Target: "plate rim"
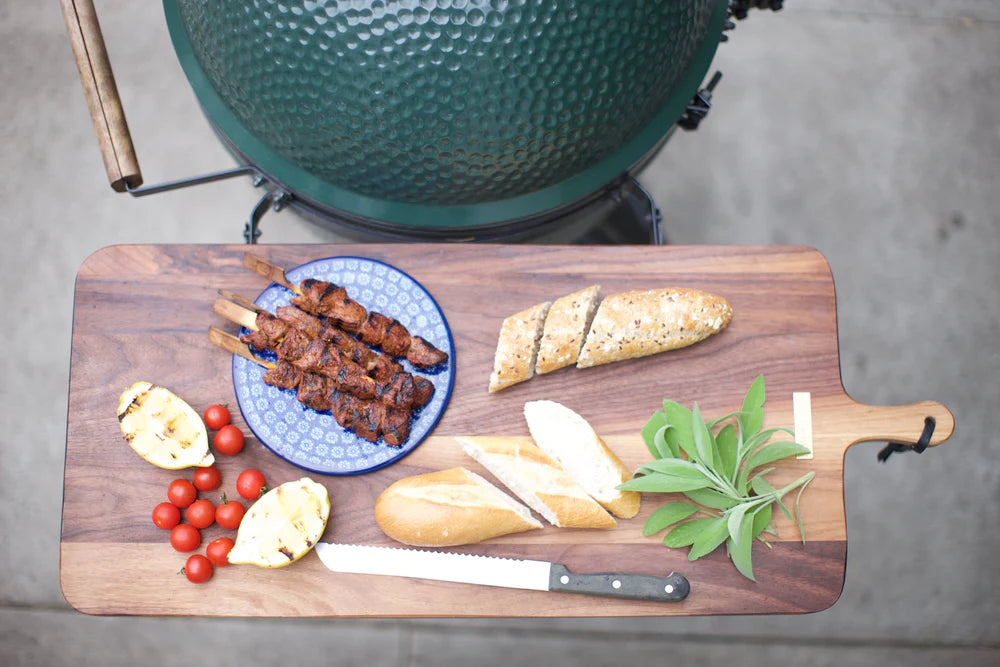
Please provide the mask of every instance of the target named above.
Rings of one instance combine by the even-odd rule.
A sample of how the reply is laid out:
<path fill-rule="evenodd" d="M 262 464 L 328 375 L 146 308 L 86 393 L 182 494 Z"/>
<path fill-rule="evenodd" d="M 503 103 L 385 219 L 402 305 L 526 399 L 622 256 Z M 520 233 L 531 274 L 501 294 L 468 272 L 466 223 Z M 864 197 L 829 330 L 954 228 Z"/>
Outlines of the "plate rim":
<path fill-rule="evenodd" d="M 453 333 L 440 305 L 428 289 L 411 275 L 398 267 L 381 260 L 355 255 L 336 255 L 310 260 L 285 271 L 287 274 L 320 262 L 342 259 L 354 259 L 383 265 L 401 274 L 409 279 L 425 293 L 441 318 L 450 349 L 447 372 L 449 374 L 447 390 L 440 409 L 431 422 L 426 433 L 416 442 L 407 448 L 405 443 L 400 447 L 401 451 L 395 456 L 368 468 L 343 472 L 319 470 L 291 460 L 277 451 L 258 435 L 247 419 L 236 388 L 236 365 L 241 356 L 232 354 L 231 375 L 237 406 L 246 425 L 253 435 L 267 450 L 280 459 L 307 472 L 330 476 L 344 477 L 360 475 L 377 471 L 401 460 L 418 448 L 434 431 L 442 418 L 453 393 L 456 376 L 456 351 Z M 272 287 L 286 288 L 272 281 L 254 299 L 254 304 Z M 241 332 L 246 328 L 241 326 Z"/>

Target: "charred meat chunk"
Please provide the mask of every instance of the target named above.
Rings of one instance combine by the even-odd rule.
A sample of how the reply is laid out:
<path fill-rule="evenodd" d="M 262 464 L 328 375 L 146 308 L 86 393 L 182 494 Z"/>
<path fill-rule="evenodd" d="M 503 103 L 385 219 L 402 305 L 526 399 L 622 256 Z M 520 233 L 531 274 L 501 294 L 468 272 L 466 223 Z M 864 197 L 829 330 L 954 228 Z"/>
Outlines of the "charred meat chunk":
<path fill-rule="evenodd" d="M 448 355 L 434 346 L 423 338 L 419 336 L 412 336 L 408 350 L 405 358 L 418 368 L 431 368 L 447 361 Z"/>
<path fill-rule="evenodd" d="M 299 383 L 297 397 L 300 402 L 310 408 L 321 412 L 329 411 L 334 407 L 333 390 L 329 378 L 313 373 L 303 373 Z"/>
<path fill-rule="evenodd" d="M 279 360 L 274 368 L 269 369 L 263 373 L 262 379 L 265 383 L 283 389 L 292 389 L 299 385 L 302 375 L 302 373 L 290 363 L 286 361 Z"/>

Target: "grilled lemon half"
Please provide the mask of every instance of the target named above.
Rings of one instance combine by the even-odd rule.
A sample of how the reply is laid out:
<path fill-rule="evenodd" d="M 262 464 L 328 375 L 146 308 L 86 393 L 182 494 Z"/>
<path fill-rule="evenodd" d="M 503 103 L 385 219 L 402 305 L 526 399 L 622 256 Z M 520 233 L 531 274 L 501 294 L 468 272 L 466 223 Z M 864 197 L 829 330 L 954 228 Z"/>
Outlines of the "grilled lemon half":
<path fill-rule="evenodd" d="M 283 567 L 299 559 L 311 550 L 325 530 L 331 507 L 327 488 L 306 477 L 298 480 L 287 482 L 267 492 L 248 509 L 239 527 L 236 542 L 228 556 L 229 562 L 235 564 L 251 564 L 267 568 Z"/>
<path fill-rule="evenodd" d="M 136 382 L 122 393 L 119 400 L 118 417 L 123 435 L 134 451 L 147 461 L 161 468 L 173 470 L 196 466 L 201 467 L 212 466 L 215 457 L 210 453 L 206 429 L 201 417 L 185 402 L 169 390 L 147 382 Z"/>

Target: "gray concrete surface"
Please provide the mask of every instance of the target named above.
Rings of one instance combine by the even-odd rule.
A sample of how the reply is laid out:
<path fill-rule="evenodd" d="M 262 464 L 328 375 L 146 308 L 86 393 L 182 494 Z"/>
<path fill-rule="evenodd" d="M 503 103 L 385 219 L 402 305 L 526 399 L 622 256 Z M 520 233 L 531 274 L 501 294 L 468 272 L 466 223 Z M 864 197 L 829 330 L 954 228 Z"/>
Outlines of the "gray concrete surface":
<path fill-rule="evenodd" d="M 996 438 L 1000 393 L 1000 3 L 991 1 L 793 0 L 777 15 L 754 14 L 721 50 L 714 65 L 725 72 L 712 113 L 697 133 L 676 136 L 641 177 L 664 211 L 669 239 L 675 243 L 786 243 L 814 245 L 829 257 L 836 283 L 844 386 L 859 401 L 893 405 L 931 397 L 951 407 L 959 425 L 951 441 L 922 455 L 895 455 L 885 466 L 876 464 L 877 443 L 860 444 L 849 451 L 845 465 L 849 555 L 844 595 L 832 609 L 808 616 L 665 619 L 360 621 L 90 618 L 68 608 L 58 588 L 58 550 L 73 282 L 82 259 L 105 244 L 132 242 L 239 242 L 243 219 L 257 195 L 244 179 L 138 200 L 109 190 L 56 3 L 0 3 L 0 147 L 0 198 L 4 203 L 0 259 L 7 281 L 1 297 L 8 351 L 0 363 L 0 656 L 3 665 L 232 663 L 282 660 L 293 645 L 300 664 L 451 665 L 482 664 L 648 664 L 659 661 L 838 664 L 988 665 L 1000 662 L 1000 468 Z M 143 171 L 150 183 L 231 165 L 209 130 L 173 56 L 157 3 L 97 1 Z M 333 235 L 285 213 L 265 219 L 265 242 L 332 241 Z"/>

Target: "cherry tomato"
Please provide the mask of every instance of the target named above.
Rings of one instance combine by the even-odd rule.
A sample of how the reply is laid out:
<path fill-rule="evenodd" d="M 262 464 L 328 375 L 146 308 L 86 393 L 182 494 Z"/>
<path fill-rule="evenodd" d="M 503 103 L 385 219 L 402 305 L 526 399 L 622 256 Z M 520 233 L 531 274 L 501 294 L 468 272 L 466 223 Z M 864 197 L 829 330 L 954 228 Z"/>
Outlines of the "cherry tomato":
<path fill-rule="evenodd" d="M 253 469 L 247 469 L 240 473 L 237 479 L 236 486 L 239 495 L 248 500 L 255 500 L 259 498 L 266 489 L 266 482 L 264 476 L 259 470 Z"/>
<path fill-rule="evenodd" d="M 211 525 L 215 520 L 216 508 L 210 500 L 204 499 L 200 499 L 191 504 L 186 511 L 186 520 L 193 526 L 198 529 L 202 529 Z"/>
<path fill-rule="evenodd" d="M 201 539 L 201 534 L 196 528 L 189 524 L 179 524 L 171 530 L 170 537 L 170 543 L 177 551 L 184 552 L 194 551 L 200 545 Z"/>
<path fill-rule="evenodd" d="M 213 571 L 212 563 L 205 556 L 198 554 L 194 554 L 189 557 L 186 562 L 183 570 L 188 580 L 193 583 L 203 583 L 207 581 L 212 577 Z"/>
<path fill-rule="evenodd" d="M 235 529 L 239 527 L 245 512 L 243 505 L 237 501 L 231 500 L 227 502 L 225 496 L 223 496 L 223 503 L 216 509 L 215 516 L 215 521 L 222 527 L 226 529 Z"/>
<path fill-rule="evenodd" d="M 234 541 L 227 537 L 222 537 L 214 540 L 207 545 L 206 550 L 206 556 L 213 565 L 217 567 L 225 567 L 229 565 L 228 558 L 228 554 L 234 545 Z"/>
<path fill-rule="evenodd" d="M 204 491 L 210 491 L 218 488 L 221 483 L 221 474 L 217 468 L 213 466 L 199 468 L 194 472 L 193 479 L 193 484 L 197 490 Z"/>
<path fill-rule="evenodd" d="M 213 443 L 216 450 L 220 453 L 226 455 L 234 455 L 238 453 L 243 449 L 244 443 L 244 434 L 235 426 L 231 424 L 222 427 L 215 436 Z"/>
<path fill-rule="evenodd" d="M 175 479 L 168 487 L 167 495 L 170 502 L 179 508 L 185 508 L 192 504 L 197 498 L 197 490 L 193 484 L 187 480 L 183 479 Z"/>
<path fill-rule="evenodd" d="M 230 423 L 231 416 L 227 408 L 223 405 L 213 404 L 206 409 L 203 416 L 203 420 L 207 427 L 213 430 L 218 430 Z"/>
<path fill-rule="evenodd" d="M 162 502 L 155 507 L 152 514 L 152 521 L 158 527 L 165 530 L 170 530 L 180 523 L 180 511 L 174 504 L 167 502 Z"/>

